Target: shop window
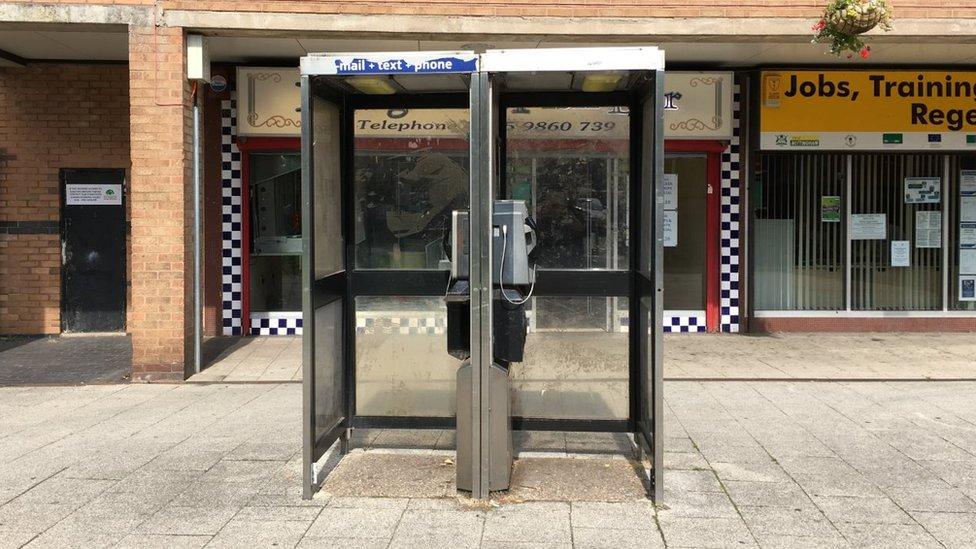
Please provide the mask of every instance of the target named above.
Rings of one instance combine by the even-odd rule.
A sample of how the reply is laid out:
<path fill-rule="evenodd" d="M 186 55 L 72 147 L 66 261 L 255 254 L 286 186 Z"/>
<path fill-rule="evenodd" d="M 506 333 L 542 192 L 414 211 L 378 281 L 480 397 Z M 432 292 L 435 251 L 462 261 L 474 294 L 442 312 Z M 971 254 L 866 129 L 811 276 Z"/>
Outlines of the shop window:
<path fill-rule="evenodd" d="M 964 293 L 962 286 L 976 277 L 970 260 L 972 256 L 964 257 L 965 254 L 976 254 L 976 244 L 975 237 L 976 225 L 972 221 L 976 212 L 973 207 L 975 199 L 970 196 L 962 197 L 971 194 L 968 182 L 966 191 L 963 190 L 962 180 L 963 172 L 967 172 L 967 179 L 971 181 L 976 169 L 976 158 L 969 156 L 950 156 L 946 177 L 948 184 L 943 196 L 945 207 L 947 234 L 946 250 L 949 269 L 947 280 L 948 309 L 976 311 L 976 296 L 972 293 Z M 962 268 L 959 267 L 962 259 Z"/>
<path fill-rule="evenodd" d="M 354 124 L 355 140 L 355 209 L 356 267 L 368 269 L 442 269 L 444 235 L 450 230 L 451 211 L 468 207 L 469 163 L 469 125 L 467 109 L 366 109 L 356 111 Z"/>
<path fill-rule="evenodd" d="M 253 153 L 249 155 L 250 243 L 250 296 L 251 310 L 256 312 L 271 311 L 300 311 L 302 307 L 301 284 L 301 166 L 300 153 Z"/>
<path fill-rule="evenodd" d="M 843 203 L 846 184 L 846 156 L 834 154 L 792 154 L 788 155 L 765 155 L 762 160 L 762 171 L 753 186 L 752 200 L 754 215 L 753 227 L 754 305 L 757 310 L 836 310 L 845 308 L 845 252 Z"/>
<path fill-rule="evenodd" d="M 855 310 L 937 310 L 942 308 L 942 202 L 944 157 L 940 155 L 873 154 L 853 156 L 851 190 L 851 307 Z M 912 190 L 911 185 L 923 186 Z"/>
<path fill-rule="evenodd" d="M 706 307 L 706 284 L 707 170 L 707 156 L 703 154 L 667 154 L 664 169 L 674 183 L 676 200 L 672 205 L 677 207 L 669 210 L 675 218 L 677 229 L 665 244 L 663 272 L 664 276 L 664 309 L 671 311 L 703 311 Z"/>

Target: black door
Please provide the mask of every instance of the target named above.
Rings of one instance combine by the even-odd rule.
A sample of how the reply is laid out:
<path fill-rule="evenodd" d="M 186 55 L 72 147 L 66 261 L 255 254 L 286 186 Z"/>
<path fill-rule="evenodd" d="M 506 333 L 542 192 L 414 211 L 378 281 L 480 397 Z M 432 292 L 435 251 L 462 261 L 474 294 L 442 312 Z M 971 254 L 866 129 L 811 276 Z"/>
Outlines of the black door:
<path fill-rule="evenodd" d="M 60 171 L 61 193 L 62 293 L 61 306 L 61 327 L 63 332 L 108 332 L 123 331 L 125 326 L 125 251 L 126 231 L 124 197 L 124 171 L 119 169 L 65 169 Z"/>

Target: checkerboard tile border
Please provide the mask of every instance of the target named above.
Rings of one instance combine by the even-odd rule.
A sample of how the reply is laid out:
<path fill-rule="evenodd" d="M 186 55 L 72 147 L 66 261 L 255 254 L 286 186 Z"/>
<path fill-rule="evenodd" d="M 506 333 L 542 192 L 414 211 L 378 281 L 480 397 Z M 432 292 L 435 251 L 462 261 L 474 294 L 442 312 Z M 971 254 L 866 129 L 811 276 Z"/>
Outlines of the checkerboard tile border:
<path fill-rule="evenodd" d="M 221 146 L 222 176 L 222 322 L 224 335 L 241 335 L 243 310 L 242 251 L 242 202 L 241 154 L 236 144 L 237 112 L 236 93 L 230 99 L 222 101 L 221 108 L 222 127 Z M 720 332 L 739 332 L 740 228 L 740 85 L 735 83 L 733 89 L 733 135 L 730 144 L 721 156 L 720 317 Z M 373 331 L 407 334 L 416 333 L 442 334 L 445 328 L 446 318 L 397 317 L 373 318 L 357 316 L 357 333 L 369 333 Z M 253 313 L 251 317 L 251 335 L 301 334 L 301 317 L 291 316 L 295 313 Z M 704 315 L 684 316 L 669 316 L 665 315 L 663 330 L 667 333 L 706 332 Z M 618 320 L 618 330 L 628 332 L 629 322 L 625 310 Z"/>
<path fill-rule="evenodd" d="M 251 313 L 250 318 L 251 322 L 250 335 L 302 335 L 302 312 L 264 312 L 262 313 Z"/>
<path fill-rule="evenodd" d="M 721 156 L 720 283 L 720 332 L 739 333 L 740 323 L 740 231 L 741 221 L 740 132 L 740 101 L 740 86 L 737 81 L 733 86 L 733 136 L 728 147 Z"/>
<path fill-rule="evenodd" d="M 222 240 L 222 335 L 242 335 L 243 327 L 243 276 L 242 272 L 243 238 L 241 155 L 237 145 L 237 108 L 235 94 L 229 99 L 221 102 L 221 168 L 222 190 L 221 224 Z"/>
<path fill-rule="evenodd" d="M 664 333 L 703 333 L 707 332 L 706 317 L 704 313 L 685 316 L 669 316 L 665 313 L 663 329 Z"/>
<path fill-rule="evenodd" d="M 361 335 L 378 334 L 413 335 L 441 335 L 446 333 L 447 321 L 447 314 L 436 314 L 424 313 L 416 315 L 406 315 L 402 312 L 394 313 L 361 313 L 356 315 L 356 333 Z M 396 313 L 402 316 L 391 316 Z"/>

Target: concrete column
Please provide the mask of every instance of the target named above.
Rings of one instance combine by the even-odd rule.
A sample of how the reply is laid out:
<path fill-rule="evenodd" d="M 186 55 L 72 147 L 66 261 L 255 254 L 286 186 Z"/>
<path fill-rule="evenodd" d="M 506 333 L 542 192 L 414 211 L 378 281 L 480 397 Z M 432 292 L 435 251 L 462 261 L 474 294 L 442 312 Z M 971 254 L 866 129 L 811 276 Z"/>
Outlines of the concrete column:
<path fill-rule="evenodd" d="M 131 177 L 130 205 L 132 214 L 130 262 L 131 290 L 127 327 L 133 337 L 133 381 L 182 380 L 192 344 L 192 276 L 188 270 L 192 264 L 191 152 L 192 134 L 189 84 L 185 76 L 184 30 L 180 28 L 129 26 L 129 79 L 130 101 Z"/>

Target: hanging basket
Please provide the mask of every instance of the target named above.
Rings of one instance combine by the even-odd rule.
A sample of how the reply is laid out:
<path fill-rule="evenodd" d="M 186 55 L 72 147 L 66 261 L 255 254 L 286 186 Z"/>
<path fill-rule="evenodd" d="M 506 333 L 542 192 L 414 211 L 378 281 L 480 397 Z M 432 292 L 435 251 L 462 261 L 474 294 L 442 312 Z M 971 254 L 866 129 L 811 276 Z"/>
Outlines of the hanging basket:
<path fill-rule="evenodd" d="M 887 13 L 883 6 L 869 0 L 858 3 L 854 3 L 846 9 L 839 9 L 829 13 L 827 19 L 839 33 L 851 35 L 857 35 L 865 33 L 873 29 L 880 23 Z"/>
<path fill-rule="evenodd" d="M 816 33 L 812 42 L 828 43 L 830 53 L 838 56 L 848 51 L 848 57 L 858 54 L 865 59 L 869 56 L 870 47 L 865 44 L 861 35 L 877 27 L 885 31 L 891 30 L 891 11 L 886 0 L 829 0 L 822 18 L 813 28 Z"/>

